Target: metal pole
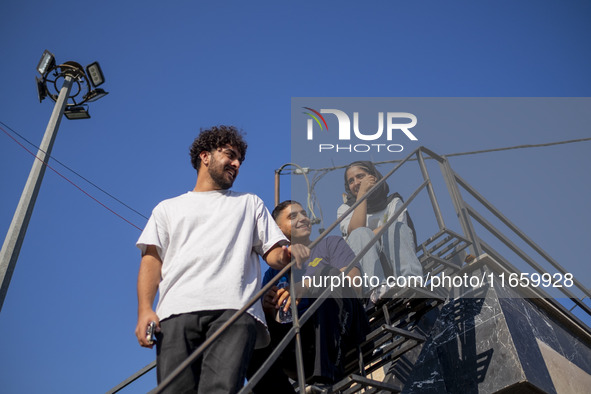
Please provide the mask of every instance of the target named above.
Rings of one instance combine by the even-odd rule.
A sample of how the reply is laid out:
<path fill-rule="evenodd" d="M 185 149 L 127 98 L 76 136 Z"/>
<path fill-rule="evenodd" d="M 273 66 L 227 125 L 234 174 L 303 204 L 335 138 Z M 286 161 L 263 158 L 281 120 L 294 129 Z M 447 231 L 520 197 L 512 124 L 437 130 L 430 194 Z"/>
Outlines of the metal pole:
<path fill-rule="evenodd" d="M 45 164 L 49 158 L 71 89 L 73 80 L 71 76 L 66 76 L 53 110 L 37 155 L 37 159 L 35 159 L 10 226 L 0 253 L 0 278 L 1 282 L 0 293 L 0 310 L 1 310 L 20 251 L 34 206 L 46 168 Z"/>
<path fill-rule="evenodd" d="M 275 195 L 274 193 L 275 198 L 274 202 L 276 207 L 280 202 L 280 175 L 281 169 L 278 170 L 275 170 Z"/>
<path fill-rule="evenodd" d="M 480 246 L 479 241 L 469 216 L 464 205 L 464 202 L 455 177 L 453 170 L 452 170 L 448 159 L 444 157 L 444 160 L 440 163 L 440 167 L 457 215 L 465 237 L 469 239 L 472 243 L 470 247 L 474 256 L 480 256 L 482 253 L 482 249 Z"/>
<path fill-rule="evenodd" d="M 417 152 L 417 158 L 422 175 L 424 180 L 429 182 L 427 186 L 428 193 L 437 222 L 440 229 L 441 230 L 445 228 L 445 225 L 443 217 L 435 195 L 434 189 L 429 176 L 422 154 L 422 150 L 420 148 Z"/>
<path fill-rule="evenodd" d="M 295 330 L 295 340 L 296 362 L 297 375 L 298 379 L 299 393 L 304 394 L 305 392 L 305 382 L 306 380 L 304 372 L 303 357 L 301 337 L 301 328 L 298 315 L 296 298 L 295 291 L 296 284 L 294 270 L 293 268 L 290 272 L 290 280 L 292 292 L 290 290 L 291 305 L 293 322 L 293 326 Z"/>

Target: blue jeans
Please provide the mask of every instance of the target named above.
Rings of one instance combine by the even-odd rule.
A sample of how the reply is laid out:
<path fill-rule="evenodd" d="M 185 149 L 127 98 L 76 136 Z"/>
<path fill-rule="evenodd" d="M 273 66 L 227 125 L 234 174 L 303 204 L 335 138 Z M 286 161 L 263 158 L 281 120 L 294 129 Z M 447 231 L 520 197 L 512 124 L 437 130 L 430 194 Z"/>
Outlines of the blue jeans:
<path fill-rule="evenodd" d="M 253 317 L 245 313 L 220 336 L 191 366 L 186 368 L 166 389 L 166 393 L 181 394 L 179 393 L 221 394 L 236 393 L 243 385 L 247 367 L 254 348 L 256 337 L 256 323 Z M 164 379 L 209 337 L 223 325 L 237 311 L 233 310 L 216 310 L 214 311 L 202 311 L 172 316 L 160 322 L 161 331 L 157 336 L 157 378 L 159 383 Z"/>
<path fill-rule="evenodd" d="M 402 276 L 406 277 L 413 276 L 423 276 L 422 267 L 416 255 L 413 235 L 411 230 L 405 222 L 395 221 L 382 236 L 361 259 L 360 264 L 364 274 L 370 277 L 378 277 L 380 284 L 386 280 L 386 276 L 380 258 L 380 254 L 384 256 L 387 264 L 395 277 Z M 366 227 L 360 227 L 351 232 L 347 238 L 347 242 L 356 255 L 369 243 L 374 236 L 373 231 Z"/>

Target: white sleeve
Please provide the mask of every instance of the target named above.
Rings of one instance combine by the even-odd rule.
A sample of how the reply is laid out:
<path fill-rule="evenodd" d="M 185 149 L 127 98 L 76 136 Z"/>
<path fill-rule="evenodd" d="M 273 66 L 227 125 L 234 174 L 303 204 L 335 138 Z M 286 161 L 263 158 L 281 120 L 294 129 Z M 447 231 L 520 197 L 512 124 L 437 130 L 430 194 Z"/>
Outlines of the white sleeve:
<path fill-rule="evenodd" d="M 255 201 L 256 227 L 253 233 L 253 248 L 258 255 L 263 256 L 278 242 L 283 242 L 287 245 L 289 242 L 280 229 L 265 206 L 261 199 L 255 196 Z"/>
<path fill-rule="evenodd" d="M 348 235 L 348 231 L 349 224 L 352 218 L 352 211 L 348 216 L 343 219 L 339 224 L 342 235 L 345 237 Z M 337 218 L 339 218 L 351 207 L 346 204 L 343 204 L 338 208 L 337 213 Z"/>
<path fill-rule="evenodd" d="M 136 244 L 137 247 L 142 251 L 142 255 L 144 254 L 148 245 L 152 245 L 156 246 L 160 258 L 163 259 L 169 242 L 169 236 L 166 223 L 166 215 L 160 203 L 153 211 L 145 227 Z"/>

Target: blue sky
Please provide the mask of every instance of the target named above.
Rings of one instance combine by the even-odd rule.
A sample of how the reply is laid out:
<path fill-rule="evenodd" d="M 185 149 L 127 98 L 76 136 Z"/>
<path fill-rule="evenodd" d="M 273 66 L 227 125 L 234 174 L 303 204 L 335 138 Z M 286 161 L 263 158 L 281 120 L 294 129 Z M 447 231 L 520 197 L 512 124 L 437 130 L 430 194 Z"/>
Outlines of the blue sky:
<path fill-rule="evenodd" d="M 103 68 L 108 96 L 90 105 L 91 120 L 62 122 L 52 155 L 146 216 L 159 201 L 194 188 L 195 174 L 188 160 L 188 147 L 200 128 L 222 123 L 234 124 L 246 131 L 250 149 L 234 189 L 256 193 L 272 208 L 274 170 L 290 160 L 290 105 L 292 97 L 587 97 L 591 94 L 590 5 L 584 2 L 527 1 L 428 1 L 222 2 L 104 2 L 100 4 L 4 0 L 0 5 L 0 90 L 0 120 L 33 142 L 39 145 L 53 107 L 49 99 L 39 104 L 34 83 L 35 68 L 44 49 L 52 51 L 59 62 L 72 60 L 85 65 L 98 60 Z M 136 321 L 135 283 L 140 256 L 134 245 L 140 232 L 96 203 L 48 169 L 0 317 L 0 377 L 4 391 L 13 393 L 46 392 L 63 393 L 104 392 L 154 359 L 154 353 L 138 346 L 133 334 Z M 556 147 L 454 158 L 451 163 L 456 170 L 563 265 L 590 261 L 584 249 L 589 242 L 590 142 Z M 496 132 L 430 130 L 421 136 L 420 143 L 440 154 L 589 137 L 589 129 L 563 127 L 553 131 L 526 127 Z M 4 134 L 0 132 L 0 235 L 6 233 L 32 163 L 32 157 Z M 147 220 L 123 207 L 58 165 L 57 170 L 141 228 Z M 145 392 L 155 385 L 151 374 L 125 392 Z M 325 220 L 334 220 L 334 208 L 326 207 Z"/>

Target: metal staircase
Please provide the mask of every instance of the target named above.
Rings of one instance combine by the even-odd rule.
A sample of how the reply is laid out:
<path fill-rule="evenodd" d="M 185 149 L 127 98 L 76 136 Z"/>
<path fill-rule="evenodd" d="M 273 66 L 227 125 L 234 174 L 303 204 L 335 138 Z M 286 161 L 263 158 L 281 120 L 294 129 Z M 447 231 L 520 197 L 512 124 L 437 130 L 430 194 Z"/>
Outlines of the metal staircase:
<path fill-rule="evenodd" d="M 405 361 L 404 355 L 426 342 L 428 334 L 419 327 L 419 323 L 429 312 L 433 312 L 446 301 L 445 295 L 436 293 L 421 287 L 391 288 L 376 304 L 371 303 L 366 310 L 372 329 L 365 342 L 347 355 L 345 367 L 348 376 L 326 392 L 335 393 L 351 393 L 362 392 L 367 393 L 386 392 L 399 393 L 405 388 L 399 383 L 392 383 L 392 371 L 400 362 Z M 448 274 L 456 273 L 461 267 L 458 257 L 465 255 L 464 250 L 471 244 L 466 239 L 447 229 L 443 229 L 417 247 L 417 253 L 426 277 L 437 275 L 444 271 Z"/>
<path fill-rule="evenodd" d="M 372 330 L 364 342 L 345 356 L 346 378 L 324 389 L 324 393 L 389 392 L 417 393 L 496 392 L 566 393 L 588 388 L 591 383 L 591 310 L 589 304 L 590 290 L 573 277 L 571 286 L 553 287 L 551 295 L 543 287 L 525 286 L 519 275 L 523 272 L 564 276 L 568 271 L 553 259 L 453 171 L 447 159 L 421 147 L 400 162 L 384 177 L 384 181 L 404 165 L 418 163 L 424 182 L 411 194 L 395 216 L 407 208 L 416 215 L 412 208 L 413 200 L 424 191 L 428 196 L 438 230 L 417 247 L 417 255 L 423 267 L 425 281 L 422 287 L 393 288 L 376 304 L 368 304 L 366 310 Z M 430 159 L 438 164 L 453 206 L 456 231 L 446 226 L 424 158 Z M 301 316 L 294 316 L 294 326 L 267 361 L 241 392 L 246 394 L 297 333 L 299 328 L 315 312 L 322 296 Z M 466 276 L 482 278 L 477 286 L 430 286 L 436 278 Z M 110 394 L 117 392 L 154 367 L 152 363 L 111 390 Z M 242 313 L 262 296 L 272 284 L 273 280 L 237 314 Z M 501 233 L 486 217 L 494 217 L 510 230 Z M 501 278 L 507 278 L 512 274 L 517 276 L 516 286 L 502 286 Z M 536 259 L 529 256 L 518 243 L 525 244 L 536 253 Z M 293 384 L 304 393 L 306 384 L 302 378 Z M 341 217 L 323 232 L 321 239 L 340 223 Z M 195 360 L 210 343 L 206 343 L 190 357 Z M 481 206 L 478 210 L 466 202 L 465 197 L 474 200 Z M 351 262 L 350 267 L 357 263 L 371 244 Z M 509 257 L 498 251 L 499 246 L 514 253 Z M 165 382 L 152 392 L 162 392 Z M 360 202 L 342 216 L 347 216 Z M 571 375 L 564 375 L 564 371 L 573 371 Z M 278 276 L 288 271 L 289 265 Z"/>

